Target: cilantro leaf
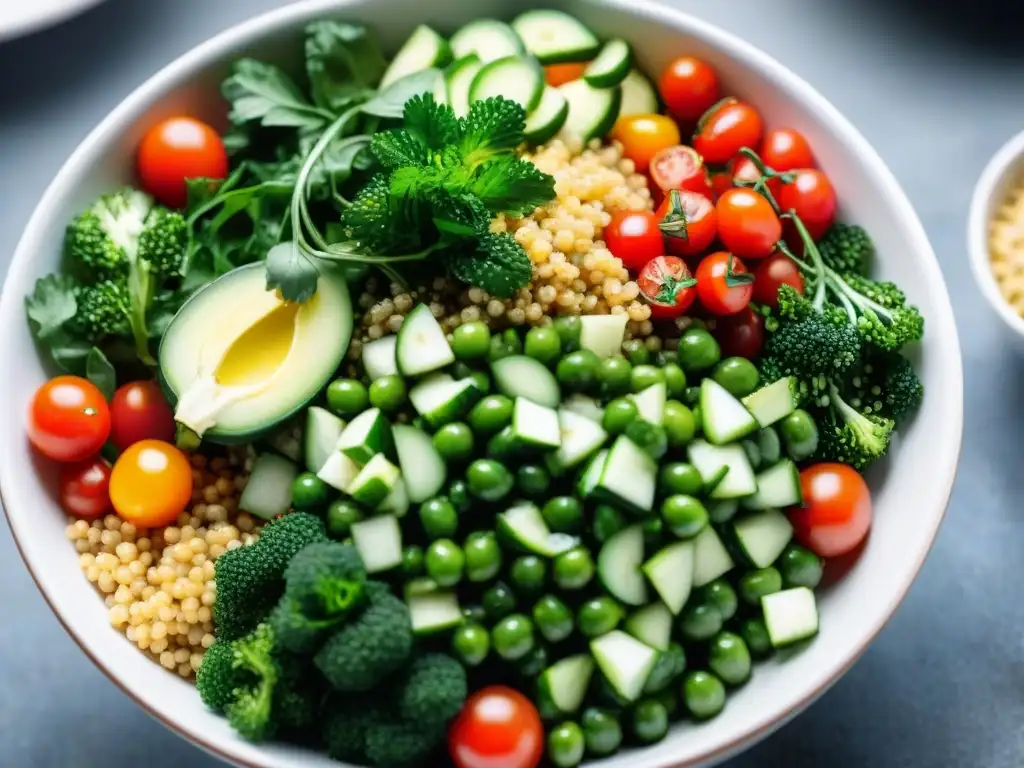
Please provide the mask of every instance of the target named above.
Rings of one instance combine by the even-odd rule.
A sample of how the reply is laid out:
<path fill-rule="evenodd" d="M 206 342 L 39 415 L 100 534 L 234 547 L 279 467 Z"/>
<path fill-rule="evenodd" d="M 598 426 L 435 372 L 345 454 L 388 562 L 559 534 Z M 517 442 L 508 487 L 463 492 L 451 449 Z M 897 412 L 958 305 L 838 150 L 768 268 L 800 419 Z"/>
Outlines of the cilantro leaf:
<path fill-rule="evenodd" d="M 98 388 L 107 400 L 111 399 L 116 389 L 116 374 L 113 366 L 103 352 L 98 347 L 92 347 L 86 356 L 85 365 L 86 378 Z"/>
<path fill-rule="evenodd" d="M 467 165 L 474 166 L 484 162 L 498 154 L 509 154 L 524 141 L 525 123 L 525 111 L 519 103 L 498 96 L 474 102 L 467 115 L 461 122 L 462 135 L 458 145 L 464 161 Z"/>
<path fill-rule="evenodd" d="M 332 113 L 310 103 L 292 79 L 277 67 L 251 59 L 242 59 L 235 62 L 231 74 L 222 85 L 222 94 L 231 104 L 230 118 L 233 123 L 242 124 L 254 121 L 266 127 L 287 127 L 312 129 L 323 128 L 333 117 Z"/>
<path fill-rule="evenodd" d="M 532 162 L 509 155 L 490 160 L 481 167 L 468 190 L 477 197 L 493 212 L 502 212 L 521 214 L 529 212 L 553 199 L 555 195 L 553 177 L 540 171 Z"/>
<path fill-rule="evenodd" d="M 75 280 L 68 275 L 51 274 L 37 280 L 32 293 L 25 298 L 26 311 L 35 336 L 42 341 L 55 335 L 75 316 L 77 309 L 76 290 L 78 286 Z"/>
<path fill-rule="evenodd" d="M 310 258 L 291 240 L 276 245 L 267 253 L 266 266 L 266 286 L 268 290 L 280 290 L 282 296 L 286 301 L 303 302 L 311 298 L 316 291 L 319 272 Z"/>
<path fill-rule="evenodd" d="M 306 29 L 306 66 L 314 104 L 338 114 L 358 101 L 369 98 L 386 69 L 387 63 L 376 40 L 364 26 L 327 20 L 310 23 Z"/>
<path fill-rule="evenodd" d="M 378 133 L 373 136 L 371 143 L 371 150 L 380 163 L 387 169 L 395 169 L 408 166 L 424 166 L 428 160 L 428 153 L 426 148 L 419 138 L 408 130 L 400 129 L 396 130 Z"/>
<path fill-rule="evenodd" d="M 446 266 L 451 276 L 469 285 L 477 286 L 495 296 L 509 298 L 520 288 L 528 283 L 532 275 L 532 265 L 527 254 L 510 233 L 488 233 L 479 238 L 475 244 L 447 250 L 445 258 Z"/>
<path fill-rule="evenodd" d="M 446 104 L 439 104 L 431 93 L 417 95 L 407 101 L 404 106 L 403 118 L 405 129 L 429 149 L 437 151 L 456 142 L 460 134 L 460 124 L 452 108 Z"/>

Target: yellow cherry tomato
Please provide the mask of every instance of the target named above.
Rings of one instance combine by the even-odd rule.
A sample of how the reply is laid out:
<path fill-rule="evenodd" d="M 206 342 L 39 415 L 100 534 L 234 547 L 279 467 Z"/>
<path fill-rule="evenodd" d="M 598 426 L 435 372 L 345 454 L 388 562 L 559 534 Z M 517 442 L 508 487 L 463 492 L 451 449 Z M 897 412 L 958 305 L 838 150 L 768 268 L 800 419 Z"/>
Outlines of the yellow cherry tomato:
<path fill-rule="evenodd" d="M 167 442 L 151 439 L 135 442 L 119 456 L 112 470 L 109 487 L 111 501 L 116 512 L 123 519 L 140 527 L 159 527 L 171 524 L 190 502 L 192 493 L 192 475 L 189 461 L 181 451 Z"/>
<path fill-rule="evenodd" d="M 660 151 L 680 144 L 681 136 L 678 126 L 671 117 L 654 113 L 629 115 L 618 119 L 612 131 L 612 137 L 623 145 L 624 156 L 634 161 L 637 172 L 646 172 L 653 157 Z"/>

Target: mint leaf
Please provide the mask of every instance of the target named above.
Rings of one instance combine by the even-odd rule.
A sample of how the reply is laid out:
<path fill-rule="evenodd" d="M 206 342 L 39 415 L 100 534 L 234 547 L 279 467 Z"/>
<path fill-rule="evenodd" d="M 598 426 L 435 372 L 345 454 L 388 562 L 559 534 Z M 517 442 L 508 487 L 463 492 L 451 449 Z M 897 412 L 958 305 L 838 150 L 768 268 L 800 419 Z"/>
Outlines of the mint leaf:
<path fill-rule="evenodd" d="M 468 114 L 461 122 L 461 138 L 459 142 L 459 148 L 466 163 L 472 166 L 484 162 L 497 154 L 509 154 L 524 141 L 525 123 L 525 112 L 519 103 L 498 96 L 474 102 Z"/>
<path fill-rule="evenodd" d="M 44 341 L 58 333 L 68 321 L 74 317 L 77 311 L 76 289 L 78 284 L 72 277 L 65 275 L 51 274 L 37 280 L 32 293 L 25 298 L 26 310 L 31 327 L 37 339 Z"/>
<path fill-rule="evenodd" d="M 268 290 L 280 290 L 282 297 L 287 301 L 304 302 L 311 298 L 316 291 L 319 273 L 311 258 L 293 241 L 287 241 L 276 245 L 267 253 L 266 264 L 266 286 Z"/>
<path fill-rule="evenodd" d="M 458 195 L 440 191 L 432 196 L 431 207 L 434 225 L 441 233 L 461 237 L 468 237 L 487 232 L 491 216 L 480 200 L 471 195 Z"/>
<path fill-rule="evenodd" d="M 311 129 L 322 128 L 334 117 L 331 112 L 311 104 L 292 79 L 277 67 L 251 59 L 242 59 L 235 62 L 231 74 L 222 85 L 222 94 L 231 104 L 230 118 L 233 123 L 240 124 L 256 122 L 265 127 L 286 127 Z"/>
<path fill-rule="evenodd" d="M 406 76 L 395 81 L 362 106 L 362 111 L 367 114 L 374 115 L 385 118 L 399 119 L 403 117 L 405 104 L 412 97 L 432 91 L 437 80 L 442 74 L 440 70 L 435 68 L 429 68 Z"/>
<path fill-rule="evenodd" d="M 450 275 L 469 285 L 478 287 L 495 296 L 509 298 L 520 288 L 528 283 L 532 275 L 532 265 L 528 256 L 513 236 L 507 233 L 483 235 L 476 243 L 474 247 L 454 248 L 447 251 L 445 256 L 446 266 Z"/>
<path fill-rule="evenodd" d="M 116 374 L 113 366 L 101 350 L 96 347 L 92 347 L 87 354 L 85 364 L 86 378 L 97 387 L 108 401 L 111 399 L 116 389 Z"/>
<path fill-rule="evenodd" d="M 545 204 L 554 198 L 554 178 L 540 171 L 532 162 L 509 155 L 488 161 L 479 170 L 468 191 L 478 197 L 490 211 L 522 214 L 533 211 L 537 207 Z"/>
<path fill-rule="evenodd" d="M 388 65 L 376 40 L 364 26 L 326 20 L 312 23 L 306 27 L 306 68 L 310 83 L 313 101 L 317 106 L 339 114 L 356 102 L 370 97 Z"/>
<path fill-rule="evenodd" d="M 431 150 L 439 150 L 457 141 L 460 134 L 460 124 L 452 108 L 445 104 L 439 104 L 431 93 L 417 95 L 407 101 L 404 106 L 403 117 L 405 129 Z"/>

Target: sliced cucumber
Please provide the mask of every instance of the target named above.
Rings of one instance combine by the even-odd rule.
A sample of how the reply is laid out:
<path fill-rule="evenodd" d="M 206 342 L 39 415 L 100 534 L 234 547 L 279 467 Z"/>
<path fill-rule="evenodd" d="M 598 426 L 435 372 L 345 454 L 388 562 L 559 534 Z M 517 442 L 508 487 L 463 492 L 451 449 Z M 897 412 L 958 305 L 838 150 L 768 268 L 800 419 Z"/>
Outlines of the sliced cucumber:
<path fill-rule="evenodd" d="M 559 474 L 580 464 L 601 448 L 608 436 L 606 431 L 596 422 L 575 412 L 562 408 L 557 415 L 561 440 L 559 448 L 551 457 L 551 462 Z"/>
<path fill-rule="evenodd" d="M 291 490 L 293 482 L 298 474 L 298 468 L 292 461 L 278 454 L 267 452 L 257 457 L 239 501 L 239 508 L 267 520 L 287 512 L 291 505 Z"/>
<path fill-rule="evenodd" d="M 512 437 L 520 445 L 546 449 L 555 449 L 561 445 L 561 435 L 559 413 L 553 409 L 536 403 L 524 397 L 516 397 L 514 404 L 512 427 Z"/>
<path fill-rule="evenodd" d="M 664 418 L 665 405 L 667 401 L 667 388 L 664 382 L 659 382 L 649 386 L 640 392 L 631 395 L 631 398 L 637 407 L 639 418 L 657 426 L 661 426 Z"/>
<path fill-rule="evenodd" d="M 447 43 L 441 36 L 427 25 L 420 25 L 413 32 L 392 60 L 378 87 L 381 91 L 398 79 L 417 72 L 434 67 L 442 67 L 450 60 L 451 52 Z"/>
<path fill-rule="evenodd" d="M 803 499 L 798 468 L 791 459 L 783 459 L 757 475 L 757 491 L 751 496 L 743 500 L 743 506 L 749 509 L 783 508 L 795 505 L 801 504 Z"/>
<path fill-rule="evenodd" d="M 805 587 L 798 587 L 769 594 L 761 598 L 761 602 L 765 623 L 772 645 L 777 648 L 783 647 L 811 637 L 818 633 L 819 620 L 815 597 L 813 591 Z"/>
<path fill-rule="evenodd" d="M 584 143 L 596 138 L 601 138 L 610 131 L 618 117 L 621 104 L 622 92 L 619 86 L 606 89 L 598 89 L 591 86 L 583 80 L 575 80 L 560 86 L 560 90 L 568 105 L 568 116 L 561 132 L 569 138 Z"/>
<path fill-rule="evenodd" d="M 330 454 L 322 467 L 317 473 L 317 477 L 328 485 L 339 491 L 346 492 L 348 488 L 360 471 L 360 466 L 347 456 L 339 451 L 335 450 Z"/>
<path fill-rule="evenodd" d="M 737 444 L 716 446 L 700 438 L 691 442 L 687 448 L 688 458 L 701 475 L 707 487 L 711 488 L 709 496 L 713 499 L 738 498 L 754 494 L 757 489 L 757 482 L 747 456 L 741 445 Z"/>
<path fill-rule="evenodd" d="M 564 62 L 586 61 L 592 58 L 598 51 L 600 44 L 596 36 L 580 22 L 569 14 L 554 10 L 532 10 L 520 14 L 512 23 L 512 27 L 521 39 L 527 50 L 545 64 Z"/>
<path fill-rule="evenodd" d="M 626 528 L 613 535 L 603 545 L 598 555 L 597 566 L 597 575 L 605 589 L 615 598 L 626 605 L 641 606 L 648 602 L 648 588 L 641 568 L 644 556 L 644 539 L 643 526 L 638 524 Z"/>
<path fill-rule="evenodd" d="M 576 538 L 563 534 L 551 533 L 539 509 L 533 504 L 524 503 L 512 507 L 498 516 L 498 528 L 519 546 L 529 552 L 546 557 L 554 557 L 572 548 L 577 542 Z"/>
<path fill-rule="evenodd" d="M 769 509 L 741 517 L 732 524 L 736 540 L 743 553 L 756 568 L 767 568 L 777 560 L 793 537 L 793 527 L 784 513 L 774 509 Z"/>
<path fill-rule="evenodd" d="M 619 630 L 614 630 L 590 642 L 591 652 L 599 668 L 616 693 L 628 702 L 635 701 L 640 695 L 660 652 Z"/>
<path fill-rule="evenodd" d="M 397 335 L 390 335 L 368 343 L 363 346 L 361 357 L 365 372 L 371 381 L 387 376 L 399 374 L 396 358 Z"/>
<path fill-rule="evenodd" d="M 557 88 L 545 84 L 539 102 L 533 110 L 527 117 L 525 125 L 525 137 L 528 142 L 535 145 L 542 144 L 552 138 L 561 128 L 564 124 L 568 114 L 568 105 L 564 97 Z"/>
<path fill-rule="evenodd" d="M 412 595 L 407 595 L 406 600 L 409 611 L 413 633 L 417 636 L 428 636 L 444 632 L 461 624 L 464 619 L 459 602 L 455 594 L 449 591 L 438 591 L 434 592 Z"/>
<path fill-rule="evenodd" d="M 694 552 L 693 587 L 700 588 L 731 571 L 735 564 L 718 534 L 712 526 L 706 526 L 692 541 Z"/>
<path fill-rule="evenodd" d="M 560 389 L 556 378 L 550 370 L 536 359 L 523 355 L 513 355 L 493 362 L 491 368 L 495 383 L 500 392 L 512 398 L 522 397 L 549 408 L 557 408 L 561 401 Z"/>
<path fill-rule="evenodd" d="M 569 411 L 585 417 L 599 424 L 603 421 L 604 410 L 599 401 L 594 398 L 582 394 L 576 393 L 565 398 L 562 402 L 560 410 Z"/>
<path fill-rule="evenodd" d="M 299 419 L 292 419 L 273 432 L 266 440 L 268 446 L 290 460 L 298 463 L 304 461 L 303 450 L 303 436 L 304 430 Z"/>
<path fill-rule="evenodd" d="M 454 354 L 444 332 L 426 304 L 419 304 L 406 316 L 397 334 L 396 349 L 396 359 L 399 371 L 403 376 L 415 376 L 430 372 L 446 366 L 455 361 Z"/>
<path fill-rule="evenodd" d="M 304 460 L 308 470 L 315 473 L 319 472 L 326 463 L 328 458 L 336 449 L 338 442 L 345 427 L 345 422 L 340 418 L 325 409 L 318 406 L 311 406 L 306 412 L 306 426 L 304 438 Z"/>
<path fill-rule="evenodd" d="M 336 445 L 337 449 L 360 465 L 365 464 L 378 454 L 394 457 L 394 446 L 391 425 L 379 409 L 373 408 L 360 413 L 344 429 Z"/>
<path fill-rule="evenodd" d="M 601 450 L 590 461 L 579 477 L 576 488 L 578 494 L 585 499 L 589 499 L 593 494 L 599 482 L 605 466 L 609 452 L 608 450 Z"/>
<path fill-rule="evenodd" d="M 742 403 L 753 416 L 761 427 L 767 427 L 784 418 L 797 409 L 799 404 L 797 396 L 797 380 L 793 377 L 785 377 L 742 398 Z"/>
<path fill-rule="evenodd" d="M 543 700 L 551 703 L 560 716 L 570 716 L 576 713 L 581 707 L 590 684 L 595 668 L 595 663 L 592 655 L 584 653 L 562 659 L 542 672 L 538 681 L 539 692 Z"/>
<path fill-rule="evenodd" d="M 523 44 L 520 38 L 509 25 L 495 19 L 478 19 L 467 24 L 458 30 L 450 39 L 451 50 L 457 59 L 474 54 L 484 63 L 523 53 Z"/>
<path fill-rule="evenodd" d="M 481 394 L 469 377 L 457 381 L 446 373 L 435 373 L 424 378 L 409 390 L 409 399 L 416 411 L 430 424 L 435 427 L 458 420 L 465 416 L 479 398 Z"/>
<path fill-rule="evenodd" d="M 720 384 L 709 376 L 702 381 L 700 393 L 700 411 L 702 422 L 702 429 L 709 442 L 718 445 L 722 445 L 736 441 L 758 429 L 758 422 L 742 403 Z"/>
<path fill-rule="evenodd" d="M 623 506 L 640 515 L 647 515 L 653 508 L 655 496 L 658 466 L 651 457 L 628 438 L 621 435 L 611 447 L 595 492 L 610 499 L 614 503 Z"/>
<path fill-rule="evenodd" d="M 599 88 L 607 88 L 619 85 L 630 73 L 633 58 L 630 46 L 622 38 L 616 38 L 607 42 L 596 57 L 587 67 L 583 75 L 583 79 L 592 86 Z"/>
<path fill-rule="evenodd" d="M 740 504 L 739 499 L 721 499 L 708 501 L 707 508 L 709 519 L 712 523 L 723 523 L 727 522 L 733 518 L 739 510 Z"/>
<path fill-rule="evenodd" d="M 436 79 L 433 88 L 433 96 L 436 102 L 441 105 L 448 105 L 447 84 L 445 79 L 443 76 Z"/>
<path fill-rule="evenodd" d="M 660 112 L 657 94 L 653 86 L 646 76 L 634 68 L 626 76 L 621 84 L 622 96 L 619 116 L 627 116 L 639 114 L 651 114 Z"/>
<path fill-rule="evenodd" d="M 683 541 L 668 546 L 657 553 L 643 565 L 642 570 L 664 603 L 674 615 L 678 615 L 685 605 L 691 592 L 694 572 L 695 546 L 692 541 Z"/>
<path fill-rule="evenodd" d="M 418 428 L 407 425 L 396 424 L 393 428 L 394 443 L 404 483 L 410 501 L 419 504 L 437 495 L 444 486 L 447 478 L 447 467 L 443 459 L 434 446 L 430 436 Z"/>
<path fill-rule="evenodd" d="M 580 347 L 591 351 L 601 358 L 610 357 L 621 354 L 628 317 L 624 312 L 620 314 L 588 315 L 580 317 Z"/>
<path fill-rule="evenodd" d="M 470 105 L 469 92 L 473 81 L 483 65 L 479 56 L 473 53 L 454 61 L 445 71 L 444 76 L 449 103 L 458 117 L 465 117 L 468 113 Z"/>
<path fill-rule="evenodd" d="M 379 514 L 388 514 L 400 518 L 404 517 L 408 512 L 411 505 L 405 481 L 401 476 L 395 484 L 391 492 L 385 500 L 377 507 L 376 512 Z"/>
<path fill-rule="evenodd" d="M 624 623 L 625 631 L 647 645 L 660 651 L 668 650 L 671 640 L 673 619 L 672 613 L 664 603 L 656 602 L 639 609 L 629 616 Z M 692 579 L 692 573 L 689 578 Z"/>
<path fill-rule="evenodd" d="M 400 478 L 400 470 L 386 458 L 384 454 L 378 453 L 369 460 L 349 486 L 348 493 L 358 502 L 372 509 L 384 502 L 392 493 Z"/>
<path fill-rule="evenodd" d="M 402 561 L 402 538 L 398 519 L 390 515 L 381 515 L 352 524 L 351 531 L 353 542 L 362 560 L 367 573 L 376 573 L 386 571 L 399 566 Z"/>
<path fill-rule="evenodd" d="M 493 97 L 500 96 L 520 104 L 528 114 L 540 104 L 545 85 L 543 70 L 533 59 L 517 55 L 490 61 L 481 68 L 474 79 L 469 92 L 470 103 Z"/>

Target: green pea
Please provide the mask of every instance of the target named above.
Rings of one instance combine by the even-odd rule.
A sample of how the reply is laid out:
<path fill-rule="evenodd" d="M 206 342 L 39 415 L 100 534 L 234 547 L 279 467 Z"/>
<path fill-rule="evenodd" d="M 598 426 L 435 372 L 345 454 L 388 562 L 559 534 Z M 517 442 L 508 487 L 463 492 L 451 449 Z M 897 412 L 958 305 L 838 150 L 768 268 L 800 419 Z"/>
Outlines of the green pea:
<path fill-rule="evenodd" d="M 517 458 L 524 447 L 510 425 L 499 432 L 491 437 L 487 445 L 486 452 L 488 457 L 500 461 L 510 461 Z"/>
<path fill-rule="evenodd" d="M 449 500 L 460 514 L 467 512 L 470 508 L 471 504 L 471 500 L 466 482 L 460 478 L 450 483 L 447 494 Z"/>
<path fill-rule="evenodd" d="M 538 645 L 522 659 L 518 663 L 518 673 L 523 677 L 531 680 L 537 678 L 549 665 L 548 653 L 545 647 Z"/>
<path fill-rule="evenodd" d="M 311 472 L 303 472 L 296 477 L 292 484 L 291 491 L 292 506 L 297 510 L 314 511 L 327 504 L 330 492 L 329 487 L 321 479 Z"/>
<path fill-rule="evenodd" d="M 723 619 L 716 606 L 703 595 L 696 595 L 687 602 L 679 619 L 679 629 L 685 638 L 692 641 L 700 641 L 709 639 L 715 635 L 722 629 Z"/>
<path fill-rule="evenodd" d="M 563 352 L 571 352 L 578 349 L 581 329 L 581 323 L 579 317 L 573 316 L 565 316 L 554 319 L 552 326 L 560 338 Z"/>
<path fill-rule="evenodd" d="M 627 520 L 618 509 L 610 505 L 602 504 L 596 507 L 592 522 L 592 534 L 599 543 L 603 543 L 627 526 Z"/>
<path fill-rule="evenodd" d="M 668 450 L 668 440 L 664 428 L 643 420 L 636 419 L 626 427 L 625 434 L 632 442 L 643 450 L 656 461 L 660 460 Z"/>
<path fill-rule="evenodd" d="M 492 629 L 491 636 L 492 644 L 496 653 L 504 659 L 514 661 L 524 658 L 535 646 L 534 628 L 530 619 L 522 614 L 511 614 L 499 620 Z"/>
<path fill-rule="evenodd" d="M 736 591 L 727 580 L 720 578 L 704 586 L 702 590 L 705 599 L 716 607 L 723 620 L 727 621 L 733 618 L 738 609 L 738 597 Z"/>
<path fill-rule="evenodd" d="M 653 698 L 660 702 L 665 708 L 670 720 L 674 719 L 678 716 L 680 707 L 680 702 L 678 694 L 671 688 L 654 695 Z"/>
<path fill-rule="evenodd" d="M 633 368 L 631 375 L 631 388 L 633 392 L 640 392 L 656 384 L 665 383 L 665 377 L 662 370 L 652 365 L 638 365 Z"/>
<path fill-rule="evenodd" d="M 542 515 L 550 530 L 561 533 L 576 533 L 581 529 L 583 522 L 583 504 L 573 496 L 557 496 L 550 499 L 541 510 Z"/>
<path fill-rule="evenodd" d="M 665 531 L 664 523 L 660 517 L 653 517 L 645 520 L 642 525 L 645 547 L 650 551 L 660 549 L 663 542 Z"/>
<path fill-rule="evenodd" d="M 752 656 L 762 659 L 771 655 L 773 648 L 764 620 L 758 617 L 745 619 L 740 626 L 740 634 L 744 639 Z"/>
<path fill-rule="evenodd" d="M 780 423 L 779 429 L 788 454 L 796 461 L 801 461 L 813 455 L 817 449 L 819 438 L 818 430 L 814 419 L 805 410 L 799 409 L 786 416 Z"/>
<path fill-rule="evenodd" d="M 663 740 L 667 734 L 669 726 L 669 718 L 667 710 L 661 702 L 655 699 L 646 699 L 637 703 L 632 712 L 631 721 L 632 730 L 638 741 L 645 744 L 650 744 Z"/>
<path fill-rule="evenodd" d="M 607 396 L 612 396 L 625 394 L 631 390 L 632 366 L 628 360 L 620 356 L 613 356 L 601 360 L 598 368 L 597 375 L 600 386 L 601 393 Z"/>
<path fill-rule="evenodd" d="M 651 695 L 659 693 L 669 688 L 679 679 L 686 669 L 687 661 L 684 649 L 679 643 L 672 642 L 666 650 L 658 654 L 656 661 L 644 685 L 643 692 Z"/>
<path fill-rule="evenodd" d="M 602 427 L 611 434 L 619 434 L 624 433 L 628 426 L 638 419 L 638 408 L 631 398 L 621 397 L 613 400 L 605 407 L 602 419 Z"/>
<path fill-rule="evenodd" d="M 683 494 L 691 496 L 697 496 L 703 492 L 703 481 L 699 472 L 693 465 L 683 462 L 673 462 L 662 466 L 659 472 L 658 484 L 660 493 L 664 495 L 677 494 Z"/>
<path fill-rule="evenodd" d="M 480 371 L 473 371 L 469 377 L 472 381 L 474 388 L 482 394 L 486 394 L 490 392 L 491 386 L 491 380 L 487 373 Z"/>
<path fill-rule="evenodd" d="M 488 326 L 479 320 L 460 325 L 453 330 L 452 351 L 459 360 L 477 360 L 486 357 L 490 348 L 491 332 Z"/>
<path fill-rule="evenodd" d="M 759 445 L 755 440 L 749 439 L 745 439 L 741 441 L 741 445 L 752 468 L 756 471 L 761 467 L 762 462 L 762 458 Z"/>
<path fill-rule="evenodd" d="M 742 637 L 732 632 L 721 632 L 713 638 L 710 644 L 708 655 L 708 664 L 712 671 L 728 685 L 739 685 L 747 681 L 750 676 L 752 663 L 748 647 Z"/>
<path fill-rule="evenodd" d="M 407 395 L 406 385 L 404 379 L 397 375 L 389 375 L 374 380 L 369 387 L 369 403 L 385 412 L 392 412 L 398 410 L 406 403 Z"/>
<path fill-rule="evenodd" d="M 671 364 L 678 365 L 678 352 L 674 349 L 667 349 L 663 348 L 654 354 L 653 359 L 654 364 L 664 368 Z M 671 343 L 674 341 L 670 339 L 665 343 Z M 678 339 L 674 342 L 678 345 Z"/>
<path fill-rule="evenodd" d="M 471 494 L 486 501 L 497 501 L 508 495 L 514 484 L 513 477 L 503 465 L 496 461 L 489 459 L 479 459 L 470 464 L 466 474 L 467 484 Z"/>
<path fill-rule="evenodd" d="M 609 756 L 618 751 L 623 741 L 623 733 L 619 722 L 615 714 L 610 710 L 595 707 L 591 707 L 583 711 L 581 718 L 581 724 L 585 738 L 587 754 L 596 758 Z"/>
<path fill-rule="evenodd" d="M 344 416 L 351 416 L 366 410 L 369 403 L 369 397 L 367 387 L 360 381 L 353 379 L 336 379 L 328 385 L 326 395 L 328 407 L 337 414 Z"/>
<path fill-rule="evenodd" d="M 760 429 L 757 435 L 757 442 L 763 465 L 770 466 L 778 462 L 781 457 L 781 442 L 778 434 L 775 429 L 771 427 Z"/>
<path fill-rule="evenodd" d="M 625 357 L 633 366 L 645 365 L 649 364 L 651 357 L 650 352 L 642 340 L 636 339 L 631 339 L 623 343 L 623 352 Z"/>
<path fill-rule="evenodd" d="M 479 666 L 487 657 L 490 651 L 490 636 L 486 628 L 476 623 L 468 622 L 461 625 L 454 630 L 452 638 L 452 649 L 455 655 L 465 666 L 472 667 Z"/>
<path fill-rule="evenodd" d="M 580 349 L 565 355 L 558 363 L 556 369 L 556 377 L 561 384 L 573 391 L 588 391 L 592 389 L 596 381 L 598 367 L 601 361 L 592 350 Z"/>
<path fill-rule="evenodd" d="M 662 423 L 670 446 L 675 447 L 685 446 L 692 441 L 696 433 L 696 424 L 693 412 L 686 406 L 676 400 L 668 400 L 665 405 Z"/>
<path fill-rule="evenodd" d="M 509 575 L 512 581 L 514 589 L 521 595 L 527 597 L 538 594 L 543 591 L 547 578 L 547 564 L 544 560 L 534 555 L 525 555 L 516 559 L 512 564 Z"/>
<path fill-rule="evenodd" d="M 336 500 L 329 505 L 326 516 L 326 525 L 329 535 L 335 539 L 342 539 L 350 535 L 352 525 L 364 519 L 363 511 L 354 503 L 346 500 Z"/>
<path fill-rule="evenodd" d="M 710 502 L 708 506 L 708 512 L 711 523 L 722 524 L 727 522 L 737 515 L 739 504 L 736 499 L 722 499 Z"/>
<path fill-rule="evenodd" d="M 783 553 L 778 562 L 778 567 L 782 575 L 786 587 L 805 587 L 813 589 L 820 583 L 823 573 L 823 561 L 815 553 L 800 545 L 791 544 Z"/>
<path fill-rule="evenodd" d="M 691 538 L 697 535 L 708 523 L 708 512 L 702 503 L 695 497 L 683 494 L 676 494 L 666 498 L 662 504 L 661 515 L 669 531 L 674 535 L 680 538 Z"/>
<path fill-rule="evenodd" d="M 472 454 L 474 446 L 474 436 L 468 424 L 461 422 L 452 422 L 439 428 L 432 438 L 434 446 L 444 459 L 449 462 L 457 462 L 465 460 Z"/>
<path fill-rule="evenodd" d="M 424 502 L 419 509 L 419 519 L 428 539 L 433 540 L 453 537 L 457 530 L 459 521 L 457 511 L 448 499 L 441 497 L 435 497 Z"/>
<path fill-rule="evenodd" d="M 474 371 L 468 364 L 462 361 L 456 361 L 451 366 L 450 372 L 453 378 L 458 379 L 463 379 L 472 376 Z"/>
<path fill-rule="evenodd" d="M 422 576 L 425 569 L 425 557 L 423 548 L 417 545 L 410 545 L 403 548 L 402 569 L 403 575 L 410 578 Z"/>
<path fill-rule="evenodd" d="M 470 582 L 483 582 L 492 580 L 496 577 L 502 565 L 502 553 L 495 534 L 491 531 L 474 533 L 468 536 L 464 544 L 464 550 L 466 561 L 466 576 Z"/>
<path fill-rule="evenodd" d="M 593 579 L 595 571 L 594 563 L 589 551 L 581 547 L 577 547 L 560 554 L 554 559 L 553 573 L 555 583 L 563 590 L 575 590 L 583 588 Z"/>
<path fill-rule="evenodd" d="M 517 470 L 516 483 L 520 492 L 529 497 L 541 497 L 547 493 L 551 480 L 549 472 L 543 466 L 532 464 L 524 464 Z"/>
<path fill-rule="evenodd" d="M 694 718 L 701 719 L 707 719 L 719 714 L 724 707 L 726 696 L 725 688 L 721 680 L 713 674 L 705 671 L 698 670 L 689 673 L 683 683 L 683 700 Z"/>
<path fill-rule="evenodd" d="M 681 338 L 678 351 L 680 364 L 686 373 L 710 369 L 718 363 L 721 357 L 720 347 L 712 335 L 705 329 L 691 327 L 685 331 Z"/>
<path fill-rule="evenodd" d="M 550 643 L 558 643 L 570 636 L 574 628 L 574 622 L 572 613 L 562 600 L 552 595 L 545 595 L 538 600 L 532 611 L 533 619 L 540 634 Z"/>
<path fill-rule="evenodd" d="M 487 619 L 487 615 L 482 605 L 478 604 L 471 604 L 463 608 L 462 612 L 465 619 L 468 623 L 484 624 Z"/>
<path fill-rule="evenodd" d="M 746 396 L 757 389 L 759 382 L 759 374 L 755 365 L 749 359 L 734 356 L 724 359 L 716 365 L 711 377 L 737 398 Z"/>
<path fill-rule="evenodd" d="M 684 392 L 683 399 L 688 406 L 693 407 L 699 404 L 700 398 L 701 387 L 697 386 L 688 386 Z"/>
<path fill-rule="evenodd" d="M 585 637 L 594 638 L 605 634 L 613 630 L 618 626 L 624 615 L 622 607 L 613 599 L 607 596 L 603 596 L 588 600 L 581 605 L 577 613 L 577 624 L 581 632 Z"/>
<path fill-rule="evenodd" d="M 496 362 L 504 358 L 518 354 L 515 344 L 510 344 L 503 334 L 499 334 L 491 337 L 488 355 L 490 362 Z"/>
<path fill-rule="evenodd" d="M 571 722 L 565 722 L 552 729 L 548 735 L 547 744 L 547 755 L 554 768 L 574 768 L 582 762 L 585 749 L 585 740 L 583 732 L 578 724 Z"/>
<path fill-rule="evenodd" d="M 526 335 L 524 347 L 524 353 L 528 356 L 548 365 L 555 361 L 561 354 L 561 340 L 557 331 L 551 327 L 535 327 L 530 329 Z"/>
<path fill-rule="evenodd" d="M 783 586 L 781 573 L 775 567 L 769 567 L 763 569 L 748 571 L 741 576 L 739 582 L 739 593 L 744 602 L 758 607 L 762 597 L 781 591 Z"/>
<path fill-rule="evenodd" d="M 668 396 L 672 398 L 678 398 L 684 396 L 687 388 L 687 381 L 686 374 L 678 364 L 674 362 L 668 362 L 663 365 L 662 370 L 667 388 Z"/>
<path fill-rule="evenodd" d="M 492 622 L 499 620 L 510 614 L 515 610 L 517 602 L 514 594 L 510 588 L 502 582 L 497 582 L 485 591 L 482 597 L 482 604 L 488 619 Z"/>
<path fill-rule="evenodd" d="M 450 539 L 440 539 L 430 544 L 425 555 L 426 574 L 442 587 L 452 587 L 462 580 L 465 566 L 465 556 L 462 550 Z"/>

